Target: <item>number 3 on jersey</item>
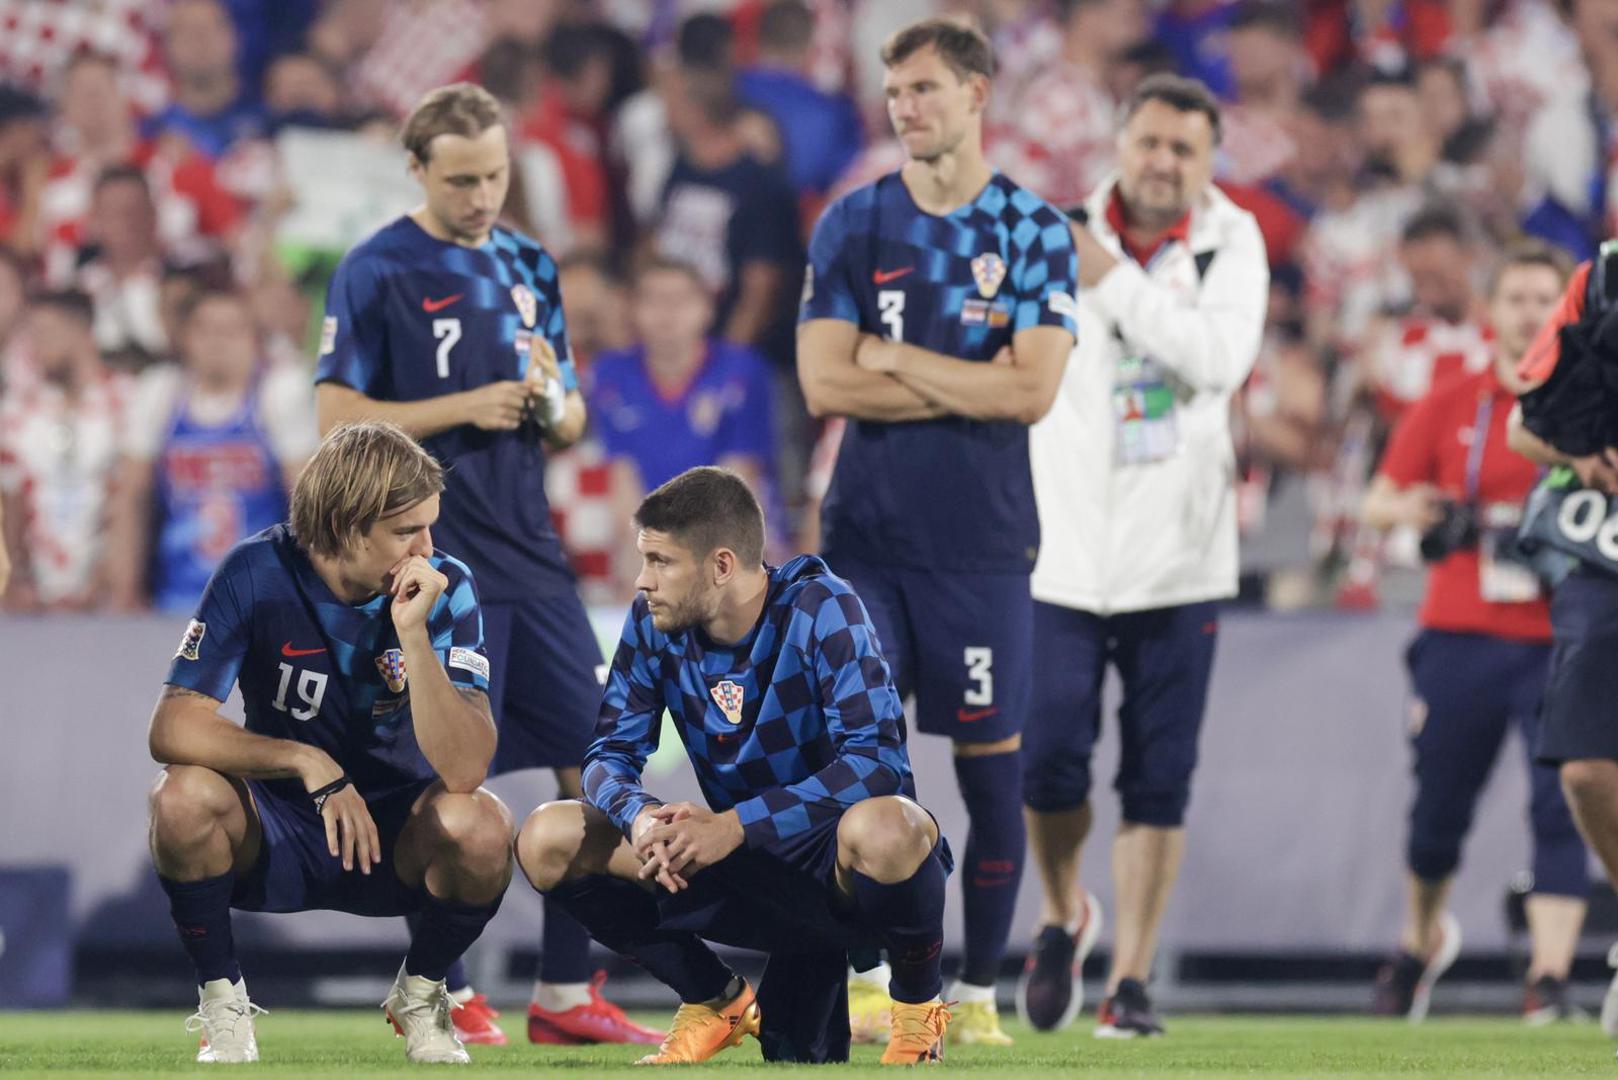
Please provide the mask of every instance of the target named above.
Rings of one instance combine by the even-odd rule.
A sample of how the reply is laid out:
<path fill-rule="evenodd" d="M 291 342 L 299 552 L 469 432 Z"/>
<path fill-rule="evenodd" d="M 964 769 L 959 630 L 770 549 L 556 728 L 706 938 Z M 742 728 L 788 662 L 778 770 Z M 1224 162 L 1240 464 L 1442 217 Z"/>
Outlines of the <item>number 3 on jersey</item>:
<path fill-rule="evenodd" d="M 436 355 L 438 376 L 442 379 L 449 378 L 449 354 L 462 335 L 461 319 L 457 318 L 440 318 L 433 320 L 432 327 L 434 337 L 439 340 Z"/>
<path fill-rule="evenodd" d="M 903 341 L 905 294 L 903 290 L 893 290 L 880 290 L 877 295 L 880 321 L 887 327 L 889 340 Z"/>

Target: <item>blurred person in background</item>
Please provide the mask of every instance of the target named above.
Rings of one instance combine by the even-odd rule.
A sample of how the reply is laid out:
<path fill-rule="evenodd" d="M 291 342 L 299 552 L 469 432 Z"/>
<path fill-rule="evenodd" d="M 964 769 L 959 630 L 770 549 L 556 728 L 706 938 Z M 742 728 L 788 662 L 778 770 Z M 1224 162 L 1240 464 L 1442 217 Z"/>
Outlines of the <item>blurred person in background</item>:
<path fill-rule="evenodd" d="M 42 193 L 39 225 L 46 279 L 58 282 L 70 281 L 86 246 L 94 240 L 93 207 L 98 179 L 113 167 L 128 167 L 141 171 L 151 196 L 157 234 L 163 249 L 194 258 L 230 242 L 242 220 L 245 207 L 221 184 L 213 161 L 184 141 L 142 138 L 131 102 L 121 88 L 118 69 L 110 57 L 92 53 L 76 56 L 62 73 L 53 137 L 54 150 L 49 177 Z"/>
<path fill-rule="evenodd" d="M 102 362 L 92 331 L 93 312 L 89 298 L 80 292 L 37 293 L 29 302 L 27 327 L 29 378 L 15 380 L 0 400 L 0 498 L 5 502 L 5 538 L 14 568 L 4 605 L 10 611 L 93 610 L 108 600 L 108 511 L 118 451 L 124 436 L 131 385 L 128 376 L 108 370 Z"/>
<path fill-rule="evenodd" d="M 116 498 L 113 603 L 126 611 L 149 604 L 164 613 L 182 614 L 194 610 L 205 585 L 222 558 L 237 542 L 287 518 L 292 483 L 319 442 L 306 374 L 299 368 L 265 364 L 248 299 L 236 291 L 206 290 L 186 302 L 178 337 L 180 365 L 155 365 L 143 373 L 131 400 Z"/>
<path fill-rule="evenodd" d="M 713 302 L 704 283 L 690 263 L 659 257 L 644 264 L 635 275 L 630 311 L 637 341 L 627 351 L 601 353 L 585 382 L 595 431 L 611 469 L 612 498 L 618 522 L 628 521 L 646 494 L 689 468 L 715 464 L 742 478 L 765 509 L 766 521 L 781 525 L 774 472 L 776 435 L 773 419 L 773 384 L 768 361 L 750 348 L 707 336 Z M 641 559 L 630 536 L 620 547 L 616 576 L 622 597 L 630 597 Z M 767 562 L 778 562 L 784 547 L 780 541 L 766 551 Z"/>
<path fill-rule="evenodd" d="M 157 210 L 144 171 L 132 165 L 114 165 L 102 171 L 95 181 L 86 226 L 83 259 L 70 280 L 93 299 L 96 343 L 103 351 L 136 350 L 150 361 L 167 356 L 171 344 L 162 322 L 160 297 L 165 253 L 158 233 Z"/>
<path fill-rule="evenodd" d="M 44 101 L 29 92 L 0 83 L 0 242 L 20 254 L 31 257 L 37 251 L 40 202 L 49 167 Z"/>
<path fill-rule="evenodd" d="M 863 141 L 862 122 L 851 98 L 824 92 L 813 84 L 809 72 L 815 25 L 813 12 L 803 0 L 776 0 L 765 8 L 758 25 L 758 61 L 737 73 L 736 89 L 740 100 L 769 114 L 784 141 L 787 172 L 801 199 L 816 200 L 823 196 L 855 157 Z"/>
<path fill-rule="evenodd" d="M 352 109 L 345 100 L 344 90 L 337 72 L 318 56 L 307 52 L 288 52 L 274 58 L 265 69 L 263 93 L 267 130 L 272 135 L 286 127 L 345 128 L 352 119 Z"/>
<path fill-rule="evenodd" d="M 433 534 L 447 550 L 464 556 L 476 576 L 492 673 L 490 697 L 500 736 L 492 774 L 537 768 L 553 769 L 562 798 L 582 795 L 579 771 L 600 704 L 601 653 L 553 525 L 545 488 L 546 448 L 568 447 L 582 436 L 587 414 L 574 369 L 554 261 L 538 242 L 497 225 L 510 182 L 509 138 L 501 105 L 487 91 L 464 82 L 431 90 L 399 131 L 412 176 L 423 186 L 423 203 L 375 232 L 345 256 L 329 286 L 315 379 L 318 418 L 323 431 L 360 418 L 395 421 L 447 466 L 442 512 Z M 601 979 L 591 979 L 588 935 L 560 906 L 546 905 L 539 975 L 527 1013 L 531 1042 L 659 1042 L 661 1034 L 634 1023 L 600 993 Z M 458 1029 L 465 1040 L 498 1045 L 507 1040 L 484 996 L 474 992 L 458 962 L 448 975 Z"/>
<path fill-rule="evenodd" d="M 1528 757 L 1534 882 L 1526 907 L 1532 945 L 1523 1012 L 1535 1024 L 1574 1015 L 1567 982 L 1585 911 L 1587 854 L 1573 823 L 1554 767 L 1535 761 L 1539 711 L 1549 669 L 1551 628 L 1547 601 L 1532 570 L 1513 556 L 1522 504 L 1537 479 L 1536 467 L 1507 446 L 1507 422 L 1522 384 L 1514 372 L 1530 342 L 1555 308 L 1569 273 L 1565 257 L 1542 243 L 1525 243 L 1505 253 L 1490 282 L 1487 313 L 1496 335 L 1488 368 L 1454 375 L 1402 413 L 1362 507 L 1362 519 L 1373 529 L 1402 525 L 1422 534 L 1422 554 L 1432 567 L 1418 620 L 1420 630 L 1406 654 L 1413 691 L 1409 726 L 1416 783 L 1406 843 L 1406 919 L 1397 955 L 1379 971 L 1373 1007 L 1378 1014 L 1424 1019 L 1434 985 L 1461 951 L 1461 926 L 1445 907 L 1477 801 L 1512 727 L 1520 728 Z"/>
<path fill-rule="evenodd" d="M 668 80 L 666 101 L 670 126 L 680 148 L 663 193 L 661 214 L 653 233 L 652 247 L 658 254 L 691 261 L 716 299 L 712 332 L 730 341 L 756 347 L 782 366 L 792 359 L 792 312 L 802 274 L 802 248 L 798 228 L 797 199 L 784 171 L 758 162 L 749 152 L 738 125 L 740 109 L 729 74 L 681 71 Z"/>
<path fill-rule="evenodd" d="M 1018 992 L 1019 1013 L 1040 1031 L 1071 1024 L 1082 1004 L 1081 965 L 1101 929 L 1101 905 L 1079 882 L 1080 854 L 1091 823 L 1091 759 L 1102 720 L 1102 686 L 1109 665 L 1124 683 L 1118 718 L 1123 748 L 1115 781 L 1123 817 L 1111 848 L 1117 910 L 1111 968 L 1098 1014 L 1097 1036 L 1130 1038 L 1164 1033 L 1147 991 L 1162 921 L 1186 848 L 1185 822 L 1223 601 L 1238 592 L 1238 529 L 1230 401 L 1248 378 L 1261 342 L 1268 294 L 1267 261 L 1257 223 L 1210 183 L 1221 128 L 1219 104 L 1202 84 L 1174 76 L 1154 76 L 1136 88 L 1116 139 L 1119 172 L 1087 199 L 1074 233 L 1079 262 L 1078 343 L 1051 411 L 1030 432 L 1030 453 L 1042 538 L 1033 576 L 1033 695 L 1023 752 L 1029 846 L 1044 893 L 1040 924 Z"/>
<path fill-rule="evenodd" d="M 991 156 L 1007 173 L 1058 206 L 1078 205 L 1108 175 L 1114 164 L 1117 104 L 1110 87 L 1111 68 L 1147 34 L 1146 12 L 1140 0 L 1058 0 L 1056 17 L 1063 30 L 1061 53 L 1043 72 L 1030 80 L 1022 92 L 1015 117 L 1008 118 L 1006 131 L 991 134 Z"/>
<path fill-rule="evenodd" d="M 163 30 L 164 55 L 172 82 L 171 104 L 146 119 L 142 133 L 150 139 L 176 135 L 212 160 L 222 161 L 238 143 L 259 138 L 264 131 L 264 117 L 257 86 L 244 83 L 237 66 L 239 44 L 235 26 L 226 7 L 217 0 L 174 0 L 167 8 Z"/>

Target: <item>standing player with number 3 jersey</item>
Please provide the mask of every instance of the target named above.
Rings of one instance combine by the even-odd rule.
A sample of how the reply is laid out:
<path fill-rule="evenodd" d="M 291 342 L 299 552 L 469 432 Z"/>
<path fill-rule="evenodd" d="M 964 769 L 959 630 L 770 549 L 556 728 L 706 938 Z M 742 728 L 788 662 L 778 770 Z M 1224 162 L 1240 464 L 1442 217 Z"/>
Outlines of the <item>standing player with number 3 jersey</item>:
<path fill-rule="evenodd" d="M 584 431 L 585 409 L 571 361 L 554 260 L 536 241 L 495 225 L 511 176 L 507 138 L 497 101 L 479 88 L 463 82 L 428 93 L 404 124 L 401 139 L 426 197 L 422 206 L 381 229 L 346 255 L 331 282 L 316 377 L 321 429 L 370 416 L 398 423 L 447 467 L 439 536 L 446 549 L 467 561 L 480 583 L 486 641 L 494 672 L 489 696 L 501 735 L 492 774 L 537 767 L 554 768 L 562 797 L 581 796 L 579 772 L 600 699 L 601 654 L 552 523 L 544 488 L 545 449 L 570 445 Z M 547 903 L 539 980 L 529 1012 L 529 1036 L 537 1042 L 659 1042 L 661 1034 L 633 1025 L 589 982 L 588 935 L 567 913 Z M 473 995 L 459 964 L 450 974 L 450 988 L 462 1005 L 454 1014 L 463 1040 L 498 1043 L 506 1041 L 481 995 Z"/>
<path fill-rule="evenodd" d="M 948 996 L 959 1003 L 951 1041 L 1004 1045 L 992 993 L 1013 913 L 1024 853 L 1019 750 L 1029 700 L 1032 606 L 1028 582 L 1040 540 L 1028 454 L 1028 427 L 1050 408 L 1074 337 L 1076 255 L 1062 214 L 987 165 L 981 149 L 982 117 L 994 68 L 992 49 L 980 32 L 936 18 L 904 28 L 883 47 L 889 116 L 910 160 L 900 171 L 849 194 L 826 210 L 813 235 L 798 338 L 800 377 L 811 412 L 851 418 L 823 511 L 824 553 L 834 571 L 852 581 L 866 603 L 901 693 L 916 693 L 919 729 L 954 740 L 955 770 L 970 821 L 962 883 L 967 941 L 961 976 Z"/>

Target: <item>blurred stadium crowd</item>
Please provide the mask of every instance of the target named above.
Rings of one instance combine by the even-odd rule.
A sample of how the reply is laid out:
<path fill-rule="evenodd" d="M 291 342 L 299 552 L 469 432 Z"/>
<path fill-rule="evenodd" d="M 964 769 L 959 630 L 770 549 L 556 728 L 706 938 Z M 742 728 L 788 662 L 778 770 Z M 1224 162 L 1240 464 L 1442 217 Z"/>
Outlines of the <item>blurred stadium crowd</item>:
<path fill-rule="evenodd" d="M 396 124 L 427 89 L 462 78 L 482 83 L 509 109 L 515 174 L 505 220 L 537 237 L 559 258 L 569 331 L 591 407 L 591 437 L 552 462 L 548 490 L 588 601 L 620 601 L 631 592 L 634 547 L 624 523 L 641 493 L 693 464 L 727 463 L 759 482 L 776 532 L 772 554 L 816 546 L 814 506 L 835 457 L 838 431 L 807 416 L 793 373 L 793 329 L 808 233 L 826 200 L 903 162 L 884 113 L 878 44 L 898 26 L 943 10 L 976 19 L 992 35 L 1000 64 L 986 126 L 991 161 L 1059 206 L 1074 205 L 1111 170 L 1117 105 L 1145 75 L 1165 69 L 1202 78 L 1226 103 L 1218 183 L 1261 222 L 1274 280 L 1264 350 L 1236 406 L 1245 598 L 1277 607 L 1376 605 L 1384 566 L 1416 565 L 1414 545 L 1361 527 L 1355 513 L 1393 419 L 1445 374 L 1489 365 L 1480 284 L 1502 243 L 1528 233 L 1587 257 L 1618 211 L 1618 1 L 1600 0 L 424 0 L 0 0 L 0 492 L 14 572 L 5 610 L 189 609 L 210 569 L 196 560 L 284 516 L 284 492 L 316 441 L 310 380 L 326 279 L 347 246 L 412 203 Z M 173 536 L 171 518 L 207 536 Z"/>

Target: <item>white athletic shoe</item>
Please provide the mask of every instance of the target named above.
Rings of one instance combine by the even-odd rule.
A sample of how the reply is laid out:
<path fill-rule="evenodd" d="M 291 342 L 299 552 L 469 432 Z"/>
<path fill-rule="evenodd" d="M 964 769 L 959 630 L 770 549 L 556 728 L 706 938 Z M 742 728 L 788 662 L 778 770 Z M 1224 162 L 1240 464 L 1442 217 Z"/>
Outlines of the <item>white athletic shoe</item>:
<path fill-rule="evenodd" d="M 402 964 L 398 976 L 382 1007 L 397 1033 L 406 1039 L 406 1055 L 409 1062 L 469 1064 L 471 1059 L 455 1033 L 451 1012 L 456 1006 L 450 997 L 444 981 L 407 975 Z"/>
<path fill-rule="evenodd" d="M 1453 965 L 1461 950 L 1462 936 L 1460 925 L 1452 913 L 1445 911 L 1439 918 L 1441 937 L 1438 947 L 1421 974 L 1416 986 L 1408 1018 L 1411 1023 L 1421 1023 L 1428 1015 L 1433 987 L 1442 975 Z"/>
<path fill-rule="evenodd" d="M 1611 1037 L 1618 1038 L 1618 945 L 1614 945 L 1608 953 L 1607 963 L 1616 970 L 1604 996 L 1600 1013 L 1600 1024 L 1604 1033 Z"/>
<path fill-rule="evenodd" d="M 233 983 L 226 979 L 218 979 L 205 983 L 199 990 L 199 1011 L 185 1021 L 185 1031 L 203 1033 L 196 1060 L 200 1063 L 244 1063 L 259 1061 L 253 1021 L 253 1015 L 267 1012 L 248 999 L 244 980 Z"/>

